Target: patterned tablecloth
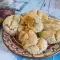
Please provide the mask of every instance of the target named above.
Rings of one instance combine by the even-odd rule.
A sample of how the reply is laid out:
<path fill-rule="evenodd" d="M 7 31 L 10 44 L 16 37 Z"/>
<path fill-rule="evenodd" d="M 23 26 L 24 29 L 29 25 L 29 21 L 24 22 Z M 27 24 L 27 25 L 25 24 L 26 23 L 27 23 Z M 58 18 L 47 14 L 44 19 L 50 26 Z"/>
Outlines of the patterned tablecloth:
<path fill-rule="evenodd" d="M 13 8 L 17 10 L 18 11 L 15 11 L 16 14 L 20 14 L 25 13 L 29 11 L 34 9 L 38 9 L 42 10 L 47 13 L 58 18 L 60 18 L 60 0 L 13 0 L 7 1 L 9 0 L 5 0 L 4 3 L 7 7 L 8 6 L 11 8 Z M 32 60 L 32 59 L 21 57 L 22 56 L 18 56 L 14 54 L 13 54 L 7 49 L 3 43 L 2 38 L 2 30 L 0 30 L 0 59 L 3 60 Z M 53 56 L 47 58 L 39 59 L 33 59 L 34 60 L 59 60 L 60 54 L 60 53 L 58 53 Z M 3 4 L 3 2 L 1 5 L 1 0 L 0 1 L 0 6 L 4 5 Z M 9 3 L 6 5 L 6 1 Z"/>

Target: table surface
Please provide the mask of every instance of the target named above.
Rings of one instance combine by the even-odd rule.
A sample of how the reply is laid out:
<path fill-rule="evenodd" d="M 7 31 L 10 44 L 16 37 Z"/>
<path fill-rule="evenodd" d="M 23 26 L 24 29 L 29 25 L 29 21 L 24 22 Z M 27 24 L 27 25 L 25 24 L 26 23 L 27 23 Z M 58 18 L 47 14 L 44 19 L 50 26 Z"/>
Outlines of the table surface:
<path fill-rule="evenodd" d="M 16 14 L 19 14 L 24 13 L 33 9 L 39 9 L 44 11 L 45 12 L 58 18 L 60 18 L 60 14 L 59 16 L 60 10 L 60 0 L 19 0 L 21 1 L 17 0 L 16 0 L 15 4 L 15 8 L 19 10 L 20 11 L 16 11 Z M 0 50 L 1 50 L 7 53 L 11 53 L 6 47 L 3 43 L 2 38 L 2 29 L 0 29 Z M 33 59 L 36 60 L 40 60 L 38 59 Z M 18 3 L 18 7 L 17 5 Z M 52 58 L 51 60 L 53 60 Z M 20 3 L 19 4 L 19 2 L 20 2 Z"/>

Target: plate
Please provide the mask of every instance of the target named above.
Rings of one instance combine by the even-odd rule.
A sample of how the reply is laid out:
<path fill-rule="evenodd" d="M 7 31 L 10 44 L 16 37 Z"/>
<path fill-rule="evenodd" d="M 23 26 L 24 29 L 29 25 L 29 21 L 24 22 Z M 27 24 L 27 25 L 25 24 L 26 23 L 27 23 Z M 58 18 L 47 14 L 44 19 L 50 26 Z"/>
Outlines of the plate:
<path fill-rule="evenodd" d="M 31 54 L 26 51 L 22 48 L 20 44 L 15 38 L 16 37 L 14 37 L 10 35 L 3 29 L 2 32 L 2 38 L 4 43 L 9 50 L 14 53 L 20 56 L 26 57 L 29 58 L 43 58 L 51 56 L 55 54 L 60 51 L 60 43 L 54 44 L 48 46 L 47 50 L 42 53 L 34 55 Z"/>

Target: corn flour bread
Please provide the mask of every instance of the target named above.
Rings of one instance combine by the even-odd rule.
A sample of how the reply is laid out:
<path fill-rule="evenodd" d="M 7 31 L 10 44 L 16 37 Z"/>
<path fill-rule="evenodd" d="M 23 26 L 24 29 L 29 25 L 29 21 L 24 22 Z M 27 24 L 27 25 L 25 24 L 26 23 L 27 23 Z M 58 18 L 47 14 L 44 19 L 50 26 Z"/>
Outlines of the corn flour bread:
<path fill-rule="evenodd" d="M 13 36 L 17 33 L 17 31 L 20 21 L 20 15 L 12 15 L 10 16 L 9 16 L 4 20 L 3 25 L 4 30 L 8 33 Z"/>
<path fill-rule="evenodd" d="M 39 54 L 46 50 L 48 46 L 47 41 L 45 39 L 41 38 L 40 38 L 37 44 L 29 46 L 30 47 L 24 47 L 24 49 L 25 49 L 31 53 L 31 54 L 36 55 L 34 54 Z"/>
<path fill-rule="evenodd" d="M 44 26 L 44 30 L 55 30 L 56 31 L 60 29 L 60 20 L 53 18 L 48 18 L 50 19 L 46 20 L 43 22 Z"/>
<path fill-rule="evenodd" d="M 47 41 L 44 39 L 43 38 L 39 38 L 37 45 L 39 47 L 40 51 L 45 51 L 47 49 L 48 45 Z"/>
<path fill-rule="evenodd" d="M 43 30 L 43 26 L 42 19 L 42 13 L 41 15 L 39 10 L 34 10 L 32 11 L 31 11 L 25 14 L 24 15 L 22 18 L 22 22 L 23 26 L 24 24 L 29 28 L 35 31 L 35 32 L 39 32 Z"/>
<path fill-rule="evenodd" d="M 24 48 L 37 44 L 38 40 L 37 35 L 33 32 L 35 31 L 29 30 L 28 32 L 24 31 L 21 31 L 19 35 L 19 39 L 17 40 L 21 41 L 22 45 Z"/>
<path fill-rule="evenodd" d="M 4 20 L 3 25 L 4 30 L 12 36 L 13 36 L 17 35 L 17 39 L 15 40 L 17 40 L 22 44 L 20 44 L 23 48 L 24 49 L 30 53 L 31 54 L 36 55 L 34 54 L 39 54 L 46 50 L 48 46 L 48 45 L 58 43 L 60 42 L 60 21 L 54 18 L 50 18 L 49 19 L 48 14 L 45 13 L 40 10 L 33 10 L 31 11 L 26 13 L 22 15 L 13 15 L 9 16 Z M 38 36 L 37 34 L 38 32 Z"/>
<path fill-rule="evenodd" d="M 57 43 L 56 40 L 56 36 L 55 38 L 56 31 L 48 30 L 44 30 L 46 31 L 43 31 L 40 33 L 41 37 L 45 39 L 46 41 L 47 39 L 48 44 L 53 44 Z"/>
<path fill-rule="evenodd" d="M 37 45 L 32 45 L 32 46 L 24 48 L 26 50 L 31 54 L 35 55 L 36 54 L 43 53 L 38 51 L 40 51 Z"/>

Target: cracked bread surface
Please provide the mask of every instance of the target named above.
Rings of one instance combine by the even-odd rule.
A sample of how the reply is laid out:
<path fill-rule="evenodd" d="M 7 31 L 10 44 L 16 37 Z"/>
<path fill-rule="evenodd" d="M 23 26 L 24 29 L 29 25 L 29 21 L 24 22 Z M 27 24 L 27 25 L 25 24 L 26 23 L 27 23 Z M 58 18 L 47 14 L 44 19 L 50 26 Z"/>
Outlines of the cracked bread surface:
<path fill-rule="evenodd" d="M 8 33 L 13 36 L 17 33 L 17 29 L 19 25 L 20 21 L 20 15 L 13 15 L 9 16 L 4 20 L 3 25 L 4 30 Z"/>

